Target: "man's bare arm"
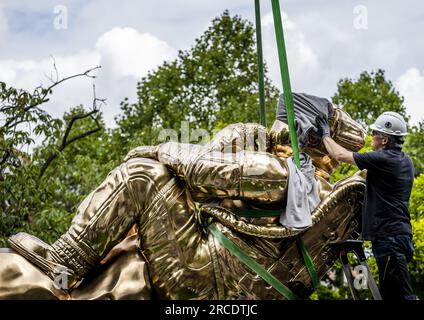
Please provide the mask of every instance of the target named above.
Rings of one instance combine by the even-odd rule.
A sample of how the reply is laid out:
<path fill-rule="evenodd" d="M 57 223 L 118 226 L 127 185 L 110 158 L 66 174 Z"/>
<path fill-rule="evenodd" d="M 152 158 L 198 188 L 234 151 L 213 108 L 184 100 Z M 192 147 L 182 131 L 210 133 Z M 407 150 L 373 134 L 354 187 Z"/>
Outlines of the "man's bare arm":
<path fill-rule="evenodd" d="M 335 159 L 342 162 L 348 163 L 353 165 L 357 165 L 356 164 L 353 157 L 353 153 L 347 150 L 338 144 L 330 137 L 325 137 L 323 140 L 325 146 L 329 154 Z"/>

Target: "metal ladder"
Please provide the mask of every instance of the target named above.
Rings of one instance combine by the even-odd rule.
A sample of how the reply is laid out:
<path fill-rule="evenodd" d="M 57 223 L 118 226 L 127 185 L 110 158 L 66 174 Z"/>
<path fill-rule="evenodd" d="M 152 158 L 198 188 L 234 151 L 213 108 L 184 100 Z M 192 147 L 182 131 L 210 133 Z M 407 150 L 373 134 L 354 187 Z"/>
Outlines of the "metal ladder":
<path fill-rule="evenodd" d="M 359 292 L 354 285 L 354 281 L 350 267 L 348 259 L 348 253 L 353 252 L 356 256 L 363 267 L 365 267 L 367 273 L 366 276 L 368 287 L 372 294 L 374 300 L 382 300 L 381 295 L 368 265 L 363 247 L 363 241 L 359 240 L 342 240 L 344 241 L 333 242 L 329 244 L 329 247 L 336 251 L 339 258 L 342 264 L 344 273 L 346 277 L 349 287 L 351 293 L 354 300 L 360 300 Z"/>

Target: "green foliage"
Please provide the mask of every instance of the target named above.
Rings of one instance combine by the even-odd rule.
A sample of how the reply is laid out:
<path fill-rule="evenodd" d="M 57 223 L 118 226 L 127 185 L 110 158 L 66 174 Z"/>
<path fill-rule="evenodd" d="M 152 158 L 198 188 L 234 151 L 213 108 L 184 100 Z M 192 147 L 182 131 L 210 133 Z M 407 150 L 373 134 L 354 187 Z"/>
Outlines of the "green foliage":
<path fill-rule="evenodd" d="M 409 266 L 411 277 L 412 285 L 414 289 L 415 293 L 420 299 L 424 299 L 424 219 L 420 218 L 422 219 L 416 220 L 412 220 L 413 234 L 414 250 L 415 250 L 413 258 Z"/>
<path fill-rule="evenodd" d="M 424 121 L 420 121 L 417 126 L 413 126 L 409 129 L 409 133 L 407 136 L 403 149 L 406 151 L 413 161 L 415 169 L 415 174 L 418 175 L 424 173 L 424 163 L 423 159 L 424 151 Z"/>
<path fill-rule="evenodd" d="M 95 150 L 95 139 L 101 141 L 100 134 L 105 131 L 98 108 L 89 112 L 80 107 L 74 108 L 61 119 L 55 119 L 42 109 L 42 105 L 48 100 L 56 83 L 46 89 L 39 87 L 31 93 L 13 88 L 0 83 L 0 112 L 5 120 L 0 130 L 0 188 L 1 192 L 0 211 L 0 246 L 5 246 L 7 237 L 19 231 L 25 230 L 49 241 L 53 240 L 65 230 L 69 224 L 76 205 L 99 181 L 96 170 L 87 175 L 87 168 L 94 168 L 86 165 L 95 154 L 90 150 Z M 33 140 L 37 137 L 41 138 L 41 143 L 36 147 Z M 78 161 L 85 156 L 87 162 L 83 164 Z M 79 179 L 77 175 L 86 179 Z"/>
<path fill-rule="evenodd" d="M 43 103 L 48 101 L 48 97 L 51 93 L 51 89 L 37 88 L 31 93 L 7 86 L 4 82 L 0 82 L 0 111 L 3 119 L 0 129 L 0 188 L 1 192 L 0 215 L 0 236 L 13 232 L 21 226 L 27 226 L 30 220 L 31 208 L 35 206 L 38 201 L 37 192 L 38 185 L 36 181 L 38 167 L 33 165 L 29 155 L 21 150 L 35 141 L 33 135 L 44 135 L 46 140 L 52 140 L 62 123 L 62 122 L 53 118 L 39 107 Z M 32 132 L 28 130 L 26 126 L 32 126 Z M 0 245 L 4 245 L 4 240 L 0 240 Z"/>
<path fill-rule="evenodd" d="M 403 102 L 404 100 L 395 89 L 392 83 L 385 78 L 385 74 L 383 70 L 379 69 L 375 72 L 362 72 L 357 80 L 345 78 L 340 80 L 338 84 L 337 92 L 332 99 L 335 104 L 342 105 L 344 110 L 350 114 L 353 119 L 361 123 L 368 125 L 372 124 L 377 117 L 382 113 L 386 111 L 394 111 L 399 113 L 408 120 Z"/>
<path fill-rule="evenodd" d="M 157 143 L 157 134 L 160 128 L 179 130 L 182 121 L 189 121 L 191 129 L 203 128 L 212 134 L 213 130 L 235 122 L 258 122 L 259 117 L 256 50 L 255 52 L 254 29 L 250 22 L 242 19 L 238 16 L 230 16 L 227 10 L 221 16 L 214 19 L 212 24 L 200 38 L 196 39 L 192 48 L 186 51 L 180 51 L 177 58 L 173 61 L 162 65 L 155 71 L 142 78 L 137 87 L 138 101 L 134 104 L 129 104 L 127 100 L 122 103 L 122 116 L 118 118 L 120 144 L 126 149 L 139 145 L 145 144 L 149 145 Z M 272 124 L 277 97 L 277 92 L 267 77 L 265 80 L 268 123 Z"/>
<path fill-rule="evenodd" d="M 422 219 L 424 218 L 424 175 L 423 173 L 414 179 L 414 184 L 411 195 L 410 204 L 410 213 L 411 217 L 417 220 Z"/>

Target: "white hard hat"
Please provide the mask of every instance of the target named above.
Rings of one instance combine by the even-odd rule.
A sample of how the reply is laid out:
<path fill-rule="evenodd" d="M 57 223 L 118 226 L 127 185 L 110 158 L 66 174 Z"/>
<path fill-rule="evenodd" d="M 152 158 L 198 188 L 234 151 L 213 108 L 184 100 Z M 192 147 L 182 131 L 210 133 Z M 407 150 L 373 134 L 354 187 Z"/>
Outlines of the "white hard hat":
<path fill-rule="evenodd" d="M 407 126 L 405 121 L 403 117 L 398 113 L 389 111 L 390 112 L 385 112 L 380 115 L 370 127 L 372 130 L 380 132 L 388 135 L 397 136 L 404 136 L 408 134 L 407 130 Z"/>

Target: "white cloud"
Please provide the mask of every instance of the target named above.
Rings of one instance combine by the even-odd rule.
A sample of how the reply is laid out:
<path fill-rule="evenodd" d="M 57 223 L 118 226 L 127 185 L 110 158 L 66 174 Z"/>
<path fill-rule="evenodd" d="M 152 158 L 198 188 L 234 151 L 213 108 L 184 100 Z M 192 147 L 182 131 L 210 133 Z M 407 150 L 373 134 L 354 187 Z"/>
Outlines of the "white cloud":
<path fill-rule="evenodd" d="M 140 33 L 132 28 L 115 28 L 103 34 L 98 40 L 96 46 L 102 57 L 102 63 L 111 67 L 114 73 L 118 76 L 128 76 L 139 77 L 146 74 L 152 68 L 159 65 L 165 60 L 169 60 L 175 56 L 175 50 L 165 42 L 147 33 Z"/>
<path fill-rule="evenodd" d="M 46 87 L 52 83 L 49 77 L 56 80 L 56 74 L 53 67 L 53 58 L 49 57 L 38 61 L 32 60 L 0 60 L 0 70 L 1 80 L 12 86 L 32 91 L 36 87 L 42 84 Z M 51 99 L 45 107 L 55 116 L 61 116 L 63 112 L 73 106 L 80 104 L 87 104 L 92 98 L 90 81 L 87 85 L 87 80 L 73 79 L 55 88 Z M 58 71 L 58 79 L 83 72 L 88 69 L 98 65 L 100 60 L 100 56 L 97 52 L 88 50 L 83 50 L 73 55 L 53 57 Z"/>
<path fill-rule="evenodd" d="M 0 5 L 0 43 L 4 34 L 6 34 L 8 29 L 8 21 L 6 16 L 3 11 L 1 4 Z"/>
<path fill-rule="evenodd" d="M 302 83 L 307 78 L 318 71 L 319 65 L 318 56 L 308 44 L 303 33 L 293 21 L 283 12 L 282 16 L 284 28 L 284 32 L 286 47 L 291 79 L 293 83 Z M 281 81 L 276 40 L 274 30 L 274 24 L 272 12 L 269 12 L 262 17 L 262 25 L 264 42 L 264 57 L 269 68 L 270 77 L 276 84 L 280 85 Z"/>
<path fill-rule="evenodd" d="M 410 68 L 404 73 L 396 80 L 396 86 L 400 93 L 405 99 L 405 104 L 407 112 L 411 117 L 411 124 L 417 124 L 420 120 L 424 120 L 424 72 L 422 73 L 416 68 Z"/>
<path fill-rule="evenodd" d="M 149 71 L 175 55 L 175 51 L 164 42 L 149 34 L 139 32 L 131 28 L 114 28 L 99 37 L 93 49 L 84 49 L 70 55 L 54 56 L 54 60 L 57 67 L 59 79 L 85 71 L 101 64 L 102 69 L 94 72 L 97 77 L 94 81 L 96 85 L 97 98 L 107 98 L 107 106 L 103 109 L 107 126 L 113 126 L 113 118 L 119 111 L 119 104 L 125 97 L 136 98 L 136 82 Z M 56 78 L 52 56 L 39 60 L 18 60 L 8 59 L 0 60 L 0 80 L 15 87 L 31 90 L 41 84 L 47 86 L 51 83 L 48 77 Z M 52 115 L 59 117 L 72 106 L 82 104 L 88 107 L 92 104 L 92 93 L 91 78 L 73 79 L 56 87 L 50 101 L 44 106 Z"/>

